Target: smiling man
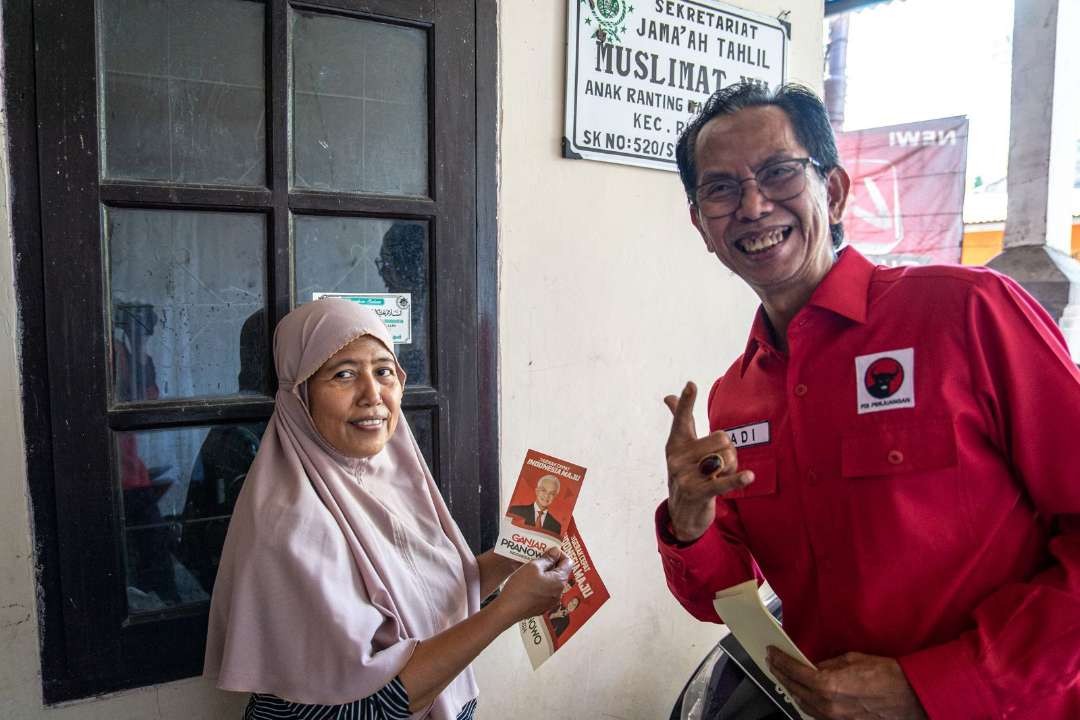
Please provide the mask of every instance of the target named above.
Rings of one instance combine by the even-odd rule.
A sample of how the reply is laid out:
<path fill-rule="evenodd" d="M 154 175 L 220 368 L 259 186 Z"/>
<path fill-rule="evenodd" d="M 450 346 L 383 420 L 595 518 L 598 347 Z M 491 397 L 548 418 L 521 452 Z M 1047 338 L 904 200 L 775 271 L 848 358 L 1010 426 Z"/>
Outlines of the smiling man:
<path fill-rule="evenodd" d="M 785 629 L 818 670 L 771 651 L 770 667 L 807 714 L 820 718 L 1080 718 L 1080 484 L 1073 433 L 1080 425 L 1080 377 L 1056 326 L 1036 302 L 1012 281 L 988 270 L 938 266 L 878 268 L 843 243 L 841 220 L 851 183 L 839 160 L 824 106 L 811 90 L 789 84 L 775 93 L 743 84 L 718 91 L 678 141 L 677 159 L 692 222 L 709 250 L 762 300 L 744 352 L 714 385 L 708 399 L 709 434 L 698 438 L 692 414 L 697 389 L 689 382 L 680 396 L 664 398 L 674 417 L 666 448 L 669 496 L 656 512 L 659 547 L 670 591 L 696 618 L 719 623 L 712 601 L 716 591 L 764 574 L 784 603 Z"/>

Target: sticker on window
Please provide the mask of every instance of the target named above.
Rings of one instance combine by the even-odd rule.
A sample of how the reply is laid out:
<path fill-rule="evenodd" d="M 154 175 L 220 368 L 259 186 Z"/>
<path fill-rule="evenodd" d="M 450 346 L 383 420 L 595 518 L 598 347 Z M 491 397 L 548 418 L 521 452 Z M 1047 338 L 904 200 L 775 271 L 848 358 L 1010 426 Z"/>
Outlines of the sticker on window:
<path fill-rule="evenodd" d="M 410 344 L 412 339 L 411 306 L 411 293 L 345 293 L 313 292 L 312 300 L 329 297 L 344 299 L 371 308 L 383 322 L 390 334 L 393 344 Z"/>

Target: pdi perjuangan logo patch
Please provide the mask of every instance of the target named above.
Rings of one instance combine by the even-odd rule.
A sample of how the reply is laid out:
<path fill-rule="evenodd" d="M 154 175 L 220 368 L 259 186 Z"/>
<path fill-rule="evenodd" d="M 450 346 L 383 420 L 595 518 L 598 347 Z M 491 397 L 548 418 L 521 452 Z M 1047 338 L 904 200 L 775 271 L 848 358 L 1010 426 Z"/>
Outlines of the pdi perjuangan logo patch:
<path fill-rule="evenodd" d="M 904 408 L 915 407 L 914 378 L 914 348 L 904 348 L 855 357 L 857 393 L 857 413 L 862 414 Z"/>

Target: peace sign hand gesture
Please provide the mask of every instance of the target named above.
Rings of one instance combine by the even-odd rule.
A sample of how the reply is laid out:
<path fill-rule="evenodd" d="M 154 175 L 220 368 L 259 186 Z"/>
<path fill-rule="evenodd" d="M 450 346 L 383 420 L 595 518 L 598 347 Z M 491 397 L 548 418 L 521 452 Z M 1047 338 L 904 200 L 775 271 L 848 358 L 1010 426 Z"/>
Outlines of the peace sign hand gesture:
<path fill-rule="evenodd" d="M 694 382 L 688 382 L 679 397 L 669 395 L 663 399 L 673 416 L 671 430 L 665 447 L 668 476 L 668 508 L 674 537 L 681 542 L 690 542 L 702 536 L 714 520 L 716 497 L 751 484 L 754 478 L 752 471 L 739 471 L 736 450 L 726 433 L 718 431 L 701 438 L 697 437 L 693 413 L 697 390 Z"/>

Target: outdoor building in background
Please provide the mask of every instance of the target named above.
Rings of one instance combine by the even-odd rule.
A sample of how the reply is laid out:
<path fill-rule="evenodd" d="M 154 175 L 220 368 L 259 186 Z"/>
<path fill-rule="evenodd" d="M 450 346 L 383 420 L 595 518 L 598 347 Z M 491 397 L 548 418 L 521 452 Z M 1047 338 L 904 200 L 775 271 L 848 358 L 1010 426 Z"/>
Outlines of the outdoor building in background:
<path fill-rule="evenodd" d="M 963 115 L 968 119 L 966 177 L 960 240 L 950 260 L 935 255 L 934 260 L 982 266 L 1002 251 L 1008 199 L 1006 188 L 1009 136 L 1013 1 L 1004 0 L 988 3 L 971 0 L 911 0 L 868 3 L 827 0 L 825 16 L 826 70 L 823 84 L 830 113 L 839 135 L 849 135 L 861 126 L 873 128 L 859 132 L 876 133 L 897 124 L 917 125 L 928 118 Z M 887 234 L 883 217 L 873 217 L 881 229 L 848 212 L 845 221 L 846 236 L 861 250 L 885 263 L 873 249 L 861 244 L 865 230 L 880 236 Z M 1077 124 L 1076 172 L 1072 200 L 1071 255 L 1080 259 L 1080 123 Z M 906 182 L 898 201 L 906 216 L 911 192 L 920 192 Z M 921 48 L 934 48 L 933 52 L 914 51 L 908 39 L 918 33 Z M 862 210 L 875 209 L 863 192 Z M 905 239 L 912 227 L 905 222 L 902 228 Z M 840 151 L 845 164 L 850 162 L 842 144 Z M 925 262 L 913 256 L 904 261 Z"/>
<path fill-rule="evenodd" d="M 963 218 L 967 156 L 968 122 L 966 117 L 951 117 L 912 123 L 837 133 L 838 148 L 842 164 L 851 177 L 851 189 L 844 221 L 846 239 L 862 253 L 882 264 L 960 263 L 964 229 Z"/>

